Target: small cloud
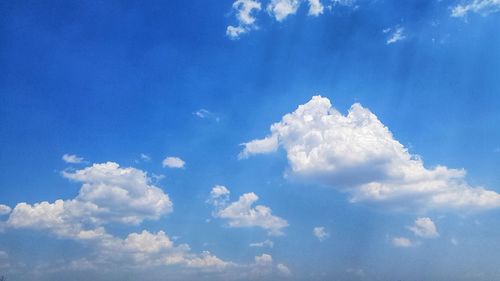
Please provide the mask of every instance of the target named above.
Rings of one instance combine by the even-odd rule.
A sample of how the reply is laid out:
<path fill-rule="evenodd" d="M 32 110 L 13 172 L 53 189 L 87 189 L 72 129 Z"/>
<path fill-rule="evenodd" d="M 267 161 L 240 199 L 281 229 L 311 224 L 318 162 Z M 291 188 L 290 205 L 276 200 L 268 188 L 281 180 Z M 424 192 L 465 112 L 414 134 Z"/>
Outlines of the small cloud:
<path fill-rule="evenodd" d="M 319 226 L 321 227 L 315 227 L 313 228 L 313 232 L 314 236 L 318 238 L 320 240 L 318 241 L 323 241 L 329 237 L 330 235 L 327 231 L 326 233 L 325 227 Z"/>
<path fill-rule="evenodd" d="M 257 242 L 249 244 L 250 247 L 259 247 L 261 248 L 266 247 L 273 248 L 274 246 L 274 242 L 270 240 L 264 240 L 266 241 L 258 242 Z"/>
<path fill-rule="evenodd" d="M 149 155 L 142 153 L 140 155 L 140 159 L 145 162 L 147 162 L 151 161 L 151 157 Z"/>
<path fill-rule="evenodd" d="M 182 158 L 169 156 L 164 159 L 162 163 L 163 165 L 163 167 L 174 168 L 184 168 L 185 164 L 185 162 L 181 159 Z"/>
<path fill-rule="evenodd" d="M 0 204 L 0 215 L 6 215 L 10 213 L 11 212 L 11 208 L 10 207 L 6 205 Z"/>
<path fill-rule="evenodd" d="M 289 268 L 283 264 L 280 263 L 279 265 L 278 263 L 276 267 L 279 273 L 284 276 L 291 276 L 292 274 Z"/>
<path fill-rule="evenodd" d="M 320 1 L 321 0 L 308 0 L 309 2 L 309 10 L 308 15 L 314 16 L 318 16 L 322 14 L 324 10 L 324 7 Z"/>
<path fill-rule="evenodd" d="M 387 45 L 396 43 L 397 42 L 405 39 L 406 37 L 404 34 L 404 28 L 399 26 L 397 26 L 394 28 L 385 29 L 381 32 L 386 33 L 388 33 L 392 31 L 391 35 L 389 37 L 386 42 Z"/>
<path fill-rule="evenodd" d="M 210 111 L 205 109 L 201 109 L 191 113 L 194 115 L 199 118 L 204 119 L 212 119 L 219 123 L 220 119 L 220 118 Z M 229 26 L 227 32 L 234 33 L 235 33 L 235 36 L 238 36 L 238 32 L 242 32 L 236 29 L 232 29 L 233 27 Z"/>
<path fill-rule="evenodd" d="M 418 243 L 411 240 L 405 237 L 394 237 L 392 240 L 392 244 L 396 247 L 400 247 L 405 248 L 414 247 L 418 245 Z"/>
<path fill-rule="evenodd" d="M 84 163 L 84 158 L 78 156 L 73 154 L 65 154 L 62 156 L 62 160 L 67 163 L 72 164 L 79 164 Z"/>
<path fill-rule="evenodd" d="M 458 243 L 457 239 L 453 237 L 453 238 L 450 239 L 451 244 L 455 246 L 459 244 Z"/>
<path fill-rule="evenodd" d="M 430 218 L 426 217 L 421 217 L 423 218 L 417 218 L 415 221 L 413 226 L 408 227 L 409 230 L 413 232 L 416 236 L 424 238 L 435 238 L 439 237 L 439 234 L 436 227 L 434 223 Z"/>

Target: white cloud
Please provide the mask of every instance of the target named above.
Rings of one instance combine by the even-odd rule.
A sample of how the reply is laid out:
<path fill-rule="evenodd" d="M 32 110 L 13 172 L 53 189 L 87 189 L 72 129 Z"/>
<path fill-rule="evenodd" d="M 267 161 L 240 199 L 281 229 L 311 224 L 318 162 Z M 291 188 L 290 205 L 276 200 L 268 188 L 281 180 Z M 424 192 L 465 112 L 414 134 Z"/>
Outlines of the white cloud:
<path fill-rule="evenodd" d="M 215 217 L 227 220 L 229 227 L 235 227 L 239 228 L 244 227 L 259 227 L 268 230 L 268 235 L 283 235 L 282 229 L 288 226 L 288 222 L 282 218 L 272 215 L 272 211 L 268 206 L 258 205 L 252 208 L 252 205 L 260 198 L 254 193 L 247 193 L 240 196 L 238 201 L 227 204 L 226 198 L 228 199 L 229 192 L 225 187 L 217 186 L 212 189 L 211 195 L 208 202 L 213 204 L 216 208 L 216 209 L 213 215 Z"/>
<path fill-rule="evenodd" d="M 236 14 L 238 22 L 238 26 L 228 26 L 226 30 L 226 35 L 232 39 L 237 39 L 241 35 L 253 29 L 257 28 L 255 24 L 256 19 L 253 14 L 254 11 L 257 12 L 261 10 L 261 2 L 254 0 L 237 0 L 233 3 L 232 7 Z M 203 115 L 203 111 L 199 113 Z"/>
<path fill-rule="evenodd" d="M 292 275 L 291 272 L 288 267 L 283 264 L 277 264 L 277 266 L 276 266 L 279 273 L 284 276 L 290 276 Z"/>
<path fill-rule="evenodd" d="M 84 163 L 84 158 L 80 157 L 76 156 L 78 155 L 69 154 L 65 154 L 62 156 L 62 160 L 67 163 L 72 164 L 77 164 Z"/>
<path fill-rule="evenodd" d="M 11 208 L 10 207 L 6 205 L 0 204 L 0 215 L 6 215 L 10 213 L 11 212 Z"/>
<path fill-rule="evenodd" d="M 313 229 L 313 233 L 316 238 L 317 238 L 321 241 L 323 241 L 329 237 L 330 235 L 325 229 L 325 227 L 321 227 L 323 226 L 319 227 L 314 227 Z"/>
<path fill-rule="evenodd" d="M 184 168 L 185 164 L 185 163 L 181 158 L 177 157 L 167 157 L 162 161 L 163 167 L 174 168 Z"/>
<path fill-rule="evenodd" d="M 147 219 L 157 219 L 163 215 L 172 212 L 172 203 L 167 195 L 159 188 L 151 184 L 146 172 L 133 168 L 121 168 L 117 163 L 109 162 L 101 164 L 95 164 L 89 167 L 73 172 L 63 172 L 63 176 L 74 181 L 83 183 L 76 198 L 69 200 L 57 200 L 53 203 L 43 202 L 33 204 L 21 203 L 17 204 L 10 215 L 6 225 L 16 228 L 22 228 L 45 229 L 49 230 L 58 236 L 74 238 L 78 238 L 82 235 L 86 238 L 92 230 L 96 236 L 103 232 L 97 226 L 115 222 L 129 224 L 137 224 Z"/>
<path fill-rule="evenodd" d="M 282 21 L 287 17 L 290 15 L 295 14 L 297 10 L 300 5 L 301 1 L 297 0 L 271 0 L 267 7 L 267 11 L 273 16 L 274 16 L 277 21 Z"/>
<path fill-rule="evenodd" d="M 349 110 L 348 115 L 343 115 L 333 107 L 328 99 L 316 95 L 308 103 L 299 106 L 295 112 L 284 115 L 281 121 L 271 126 L 271 134 L 263 139 L 251 141 L 245 144 L 241 154 L 247 156 L 275 151 L 279 146 L 285 149 L 290 167 L 286 172 L 285 177 L 313 184 L 318 184 L 336 188 L 351 194 L 351 202 L 384 202 L 402 209 L 425 208 L 474 209 L 500 208 L 500 193 L 479 187 L 471 187 L 465 180 L 465 171 L 439 166 L 427 169 L 419 155 L 411 155 L 406 148 L 394 138 L 388 128 L 384 126 L 372 112 L 356 103 Z"/>
<path fill-rule="evenodd" d="M 439 237 L 439 234 L 436 227 L 434 223 L 430 218 L 426 217 L 421 217 L 423 218 L 417 218 L 415 221 L 413 226 L 408 227 L 408 229 L 414 233 L 417 236 L 424 238 L 435 238 Z"/>
<path fill-rule="evenodd" d="M 452 8 L 451 15 L 454 17 L 463 17 L 472 12 L 480 14 L 484 16 L 493 13 L 500 11 L 500 0 L 470 0 L 472 1 L 467 1 L 462 4 L 456 6 Z"/>
<path fill-rule="evenodd" d="M 386 44 L 392 44 L 405 39 L 406 37 L 404 34 L 404 28 L 399 26 L 396 26 L 393 30 L 393 31 L 389 37 L 386 42 Z M 383 33 L 387 33 L 391 30 L 384 29 L 383 32 Z"/>
<path fill-rule="evenodd" d="M 418 243 L 416 243 L 405 237 L 395 237 L 392 239 L 392 243 L 395 247 L 399 247 L 406 248 L 413 247 L 418 245 Z"/>
<path fill-rule="evenodd" d="M 258 247 L 262 248 L 265 247 L 273 248 L 274 246 L 274 242 L 270 240 L 264 240 L 266 241 L 251 243 L 248 245 L 251 247 Z"/>
<path fill-rule="evenodd" d="M 321 0 L 308 0 L 309 4 L 309 10 L 308 14 L 313 16 L 317 16 L 322 14 L 324 10 L 324 7 L 320 1 Z"/>

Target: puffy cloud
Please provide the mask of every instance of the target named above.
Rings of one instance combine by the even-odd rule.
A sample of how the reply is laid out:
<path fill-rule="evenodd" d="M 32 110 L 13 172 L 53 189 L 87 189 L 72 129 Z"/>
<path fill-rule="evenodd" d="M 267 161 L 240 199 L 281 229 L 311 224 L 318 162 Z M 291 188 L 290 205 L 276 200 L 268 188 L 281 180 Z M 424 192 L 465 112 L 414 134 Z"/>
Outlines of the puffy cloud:
<path fill-rule="evenodd" d="M 229 198 L 229 190 L 222 186 L 215 186 L 212 190 L 209 200 L 206 202 L 213 204 L 216 209 L 213 215 L 218 218 L 227 220 L 229 227 L 259 227 L 268 230 L 268 235 L 283 235 L 282 229 L 288 226 L 288 222 L 282 218 L 272 215 L 272 211 L 268 206 L 258 205 L 252 208 L 253 204 L 260 198 L 253 192 L 241 195 L 238 200 L 229 204 L 227 202 Z"/>
<path fill-rule="evenodd" d="M 405 237 L 394 237 L 392 240 L 392 244 L 396 247 L 408 248 L 411 247 L 417 246 L 418 244 Z"/>
<path fill-rule="evenodd" d="M 174 168 L 184 168 L 185 164 L 185 163 L 181 158 L 177 157 L 171 157 L 171 156 L 165 158 L 162 163 L 163 167 Z"/>
<path fill-rule="evenodd" d="M 261 2 L 254 0 L 237 0 L 233 3 L 232 7 L 236 14 L 238 22 L 238 26 L 228 26 L 226 30 L 226 35 L 232 39 L 237 39 L 241 35 L 251 30 L 256 28 L 255 21 L 256 20 L 253 14 L 254 10 L 257 12 L 261 10 Z"/>
<path fill-rule="evenodd" d="M 76 156 L 78 155 L 69 154 L 65 154 L 62 156 L 62 160 L 67 163 L 72 164 L 77 164 L 84 163 L 84 158 L 80 157 Z"/>
<path fill-rule="evenodd" d="M 274 246 L 274 242 L 270 240 L 264 240 L 266 241 L 251 243 L 248 245 L 251 247 L 266 247 L 273 248 Z"/>
<path fill-rule="evenodd" d="M 279 273 L 284 276 L 291 276 L 292 274 L 289 268 L 283 264 L 279 263 L 281 264 L 277 264 L 277 266 L 276 266 Z"/>
<path fill-rule="evenodd" d="M 7 222 L 8 227 L 20 228 L 48 229 L 59 236 L 79 238 L 82 234 L 85 238 L 90 234 L 85 232 L 89 230 L 95 231 L 95 227 L 112 222 L 131 224 L 137 224 L 147 219 L 156 219 L 172 211 L 172 203 L 167 195 L 159 188 L 151 184 L 149 178 L 145 172 L 134 168 L 123 168 L 113 161 L 101 164 L 95 164 L 89 167 L 73 172 L 63 172 L 64 177 L 82 183 L 79 193 L 76 198 L 69 200 L 57 200 L 53 203 L 43 202 L 33 204 L 19 203 L 12 211 Z"/>
<path fill-rule="evenodd" d="M 392 29 L 392 32 L 386 42 L 387 45 L 392 44 L 405 39 L 406 37 L 404 34 L 404 28 L 399 26 L 394 27 L 396 28 L 390 29 L 384 29 L 383 32 L 386 33 L 390 32 Z"/>
<path fill-rule="evenodd" d="M 6 215 L 10 213 L 11 212 L 11 208 L 10 207 L 6 205 L 0 204 L 0 215 Z"/>
<path fill-rule="evenodd" d="M 325 227 L 314 227 L 313 229 L 313 233 L 315 237 L 317 237 L 320 241 L 324 241 L 325 239 L 329 237 L 330 234 L 325 230 Z"/>
<path fill-rule="evenodd" d="M 472 12 L 480 14 L 484 16 L 488 15 L 488 14 L 500 11 L 500 0 L 471 0 L 473 1 L 468 1 L 463 4 L 458 5 L 452 8 L 451 15 L 454 17 L 463 17 Z"/>
<path fill-rule="evenodd" d="M 317 16 L 322 14 L 324 10 L 324 7 L 320 1 L 321 0 L 308 0 L 309 4 L 309 10 L 308 14 L 313 16 Z"/>
<path fill-rule="evenodd" d="M 274 16 L 277 21 L 283 21 L 286 17 L 290 15 L 295 14 L 301 3 L 301 1 L 297 0 L 271 0 L 267 7 L 267 11 L 273 16 Z"/>
<path fill-rule="evenodd" d="M 274 151 L 279 147 L 283 147 L 286 152 L 290 168 L 286 172 L 286 177 L 309 183 L 337 188 L 351 195 L 351 202 L 385 202 L 400 208 L 415 208 L 484 209 L 500 207 L 500 193 L 479 187 L 472 187 L 465 180 L 465 171 L 439 166 L 427 169 L 419 155 L 411 155 L 406 148 L 394 138 L 388 128 L 384 126 L 372 112 L 357 103 L 351 106 L 347 115 L 343 115 L 333 107 L 328 99 L 320 96 L 315 96 L 308 103 L 301 105 L 292 113 L 284 115 L 282 120 L 271 126 L 271 134 L 263 139 L 254 140 L 244 144 L 242 155 L 247 156 Z M 270 142 L 275 144 L 272 148 L 266 145 Z M 259 144 L 266 143 L 264 150 Z"/>
<path fill-rule="evenodd" d="M 272 256 L 267 254 L 263 254 L 260 256 L 256 256 L 255 258 L 255 262 L 258 264 L 271 264 L 273 261 Z"/>
<path fill-rule="evenodd" d="M 421 217 L 423 218 L 417 218 L 415 221 L 413 226 L 408 227 L 408 229 L 414 233 L 417 236 L 424 238 L 435 238 L 439 237 L 439 234 L 436 227 L 434 223 L 430 218 L 426 217 Z"/>

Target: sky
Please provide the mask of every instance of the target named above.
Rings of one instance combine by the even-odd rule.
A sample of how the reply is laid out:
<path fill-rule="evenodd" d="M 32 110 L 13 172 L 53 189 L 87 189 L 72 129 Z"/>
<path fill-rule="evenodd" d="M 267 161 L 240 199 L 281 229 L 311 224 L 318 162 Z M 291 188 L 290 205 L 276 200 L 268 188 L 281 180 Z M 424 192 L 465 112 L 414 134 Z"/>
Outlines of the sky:
<path fill-rule="evenodd" d="M 500 128 L 500 2 L 496 0 L 264 0 L 176 1 L 54 1 L 1 1 L 0 7 L 0 274 L 10 281 L 53 280 L 392 280 L 500 280 Z"/>

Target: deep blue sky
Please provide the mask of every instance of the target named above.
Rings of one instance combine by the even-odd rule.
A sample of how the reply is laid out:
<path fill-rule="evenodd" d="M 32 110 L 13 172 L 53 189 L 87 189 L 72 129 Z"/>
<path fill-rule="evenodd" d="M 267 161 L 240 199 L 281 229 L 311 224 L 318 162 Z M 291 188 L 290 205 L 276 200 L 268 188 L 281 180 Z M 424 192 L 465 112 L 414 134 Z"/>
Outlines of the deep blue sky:
<path fill-rule="evenodd" d="M 164 230 L 170 237 L 179 236 L 180 243 L 188 243 L 195 254 L 207 250 L 224 260 L 242 264 L 253 262 L 255 256 L 268 252 L 276 263 L 285 263 L 296 280 L 494 280 L 499 278 L 500 223 L 498 209 L 470 213 L 466 211 L 395 212 L 378 205 L 348 203 L 348 195 L 337 190 L 285 179 L 283 174 L 288 164 L 285 151 L 238 160 L 241 144 L 268 135 L 270 125 L 318 94 L 328 98 L 344 114 L 356 101 L 373 112 L 411 153 L 420 155 L 428 168 L 440 165 L 467 170 L 467 182 L 500 192 L 500 32 L 500 13 L 471 12 L 462 17 L 451 17 L 452 8 L 468 1 L 358 1 L 352 5 L 338 5 L 316 17 L 307 15 L 307 3 L 303 2 L 296 14 L 278 22 L 264 10 L 269 1 L 262 1 L 262 11 L 256 14 L 256 28 L 233 40 L 226 35 L 226 27 L 237 23 L 231 0 L 213 1 L 3 1 L 0 5 L 0 203 L 14 208 L 20 202 L 32 203 L 75 198 L 81 185 L 61 177 L 61 171 L 71 167 L 81 169 L 92 164 L 110 161 L 166 177 L 157 184 L 171 197 L 175 211 L 156 220 L 148 220 L 137 226 L 109 225 L 107 231 L 121 238 L 132 232 Z M 7 228 L 0 235 L 0 251 L 6 253 L 8 261 L 0 259 L 0 276 L 4 272 L 10 280 L 60 280 L 72 273 L 49 270 L 58 264 L 84 257 L 93 250 L 91 246 L 69 239 L 61 239 L 47 230 Z M 260 198 L 258 203 L 271 207 L 273 214 L 289 222 L 283 237 L 268 237 L 261 228 L 230 228 L 223 220 L 212 217 L 213 207 L 205 202 L 215 184 L 225 185 L 231 192 L 232 202 L 244 193 L 255 192 Z M 408 248 L 394 247 L 392 237 L 413 235 L 405 228 L 420 216 L 431 217 L 440 232 L 439 237 Z M 184 169 L 169 169 L 161 166 L 165 156 L 178 156 L 186 162 Z M 43 265 L 39 272 L 20 277 L 18 264 Z M 404 28 L 405 39 L 388 45 L 388 38 L 398 26 Z M 321 242 L 311 233 L 315 226 L 324 226 L 331 236 Z M 86 163 L 68 164 L 61 160 L 62 154 L 74 154 L 84 158 Z M 248 247 L 249 243 L 267 240 L 275 242 L 273 249 Z M 204 119 L 192 114 L 201 109 L 211 112 Z M 121 274 L 110 273 L 102 279 L 117 281 Z M 183 268 L 166 269 L 175 277 Z M 140 160 L 141 152 L 151 157 L 149 162 Z"/>

